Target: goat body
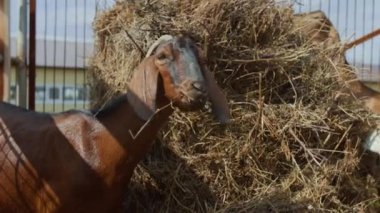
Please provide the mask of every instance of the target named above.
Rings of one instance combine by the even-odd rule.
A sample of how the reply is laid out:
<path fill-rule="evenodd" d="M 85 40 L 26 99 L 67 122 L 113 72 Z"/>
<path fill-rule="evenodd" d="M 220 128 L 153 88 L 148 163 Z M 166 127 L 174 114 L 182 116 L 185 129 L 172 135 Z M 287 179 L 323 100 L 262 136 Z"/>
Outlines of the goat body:
<path fill-rule="evenodd" d="M 139 133 L 140 128 L 145 124 L 133 111 L 125 95 L 113 104 L 99 113 L 95 118 L 94 114 L 78 111 L 73 111 L 52 115 L 31 112 L 5 103 L 0 103 L 1 129 L 0 148 L 2 146 L 0 180 L 1 185 L 0 194 L 0 209 L 4 212 L 32 211 L 37 212 L 108 212 L 110 207 L 119 208 L 126 188 L 136 165 L 143 156 L 150 148 L 157 132 L 170 115 L 171 109 L 162 111 Z"/>
<path fill-rule="evenodd" d="M 345 45 L 341 53 L 337 54 L 333 57 L 333 62 L 337 64 L 347 64 L 346 69 L 341 66 L 337 69 L 342 80 L 345 81 L 347 87 L 353 96 L 363 102 L 366 107 L 373 112 L 379 114 L 380 112 L 380 93 L 368 87 L 358 79 L 343 54 L 347 50 L 371 39 L 380 34 L 380 29 L 378 29 L 357 39 Z M 296 27 L 315 45 L 326 47 L 327 49 L 341 42 L 339 34 L 327 16 L 321 11 L 316 11 L 296 16 L 299 20 L 297 21 L 302 24 Z"/>
<path fill-rule="evenodd" d="M 229 121 L 228 107 L 226 100 L 211 75 L 199 61 L 198 51 L 190 39 L 167 36 L 157 41 L 149 50 L 149 54 L 138 67 L 133 76 L 126 95 L 122 96 L 104 109 L 94 113 L 77 111 L 70 111 L 52 115 L 33 112 L 5 103 L 0 103 L 0 151 L 0 208 L 1 212 L 111 212 L 120 211 L 125 190 L 137 164 L 150 149 L 157 133 L 173 111 L 172 104 L 183 110 L 195 110 L 204 104 L 204 98 L 208 95 L 213 105 L 212 110 L 221 122 Z"/>

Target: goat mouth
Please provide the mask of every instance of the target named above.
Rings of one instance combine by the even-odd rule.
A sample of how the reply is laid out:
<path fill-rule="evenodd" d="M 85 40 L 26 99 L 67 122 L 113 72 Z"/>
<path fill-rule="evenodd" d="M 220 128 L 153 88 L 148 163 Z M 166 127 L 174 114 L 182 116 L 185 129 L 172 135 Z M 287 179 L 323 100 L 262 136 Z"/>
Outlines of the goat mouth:
<path fill-rule="evenodd" d="M 195 95 L 190 92 L 181 91 L 179 97 L 179 98 L 176 104 L 179 109 L 186 111 L 192 111 L 200 109 L 205 104 L 206 100 L 206 96 L 203 94 L 197 94 Z"/>

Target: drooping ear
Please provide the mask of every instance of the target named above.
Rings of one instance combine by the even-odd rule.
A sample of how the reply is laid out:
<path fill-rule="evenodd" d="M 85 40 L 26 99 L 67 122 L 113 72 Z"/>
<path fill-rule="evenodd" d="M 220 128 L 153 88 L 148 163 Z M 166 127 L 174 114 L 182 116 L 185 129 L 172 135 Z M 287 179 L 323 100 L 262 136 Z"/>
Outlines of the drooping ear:
<path fill-rule="evenodd" d="M 207 64 L 207 59 L 205 54 L 201 48 L 197 47 L 196 49 L 198 54 L 198 59 L 202 69 L 205 80 L 206 89 L 207 89 L 210 102 L 212 107 L 212 111 L 217 120 L 221 123 L 226 124 L 224 123 L 229 123 L 231 118 L 227 100 L 221 89 L 218 86 L 213 74 L 209 71 L 206 64 Z"/>
<path fill-rule="evenodd" d="M 148 120 L 156 111 L 156 105 L 157 87 L 159 72 L 155 66 L 153 54 L 156 48 L 161 44 L 168 41 L 172 40 L 174 36 L 168 35 L 163 35 L 152 44 L 147 51 L 145 59 L 143 60 L 135 71 L 131 80 L 128 87 L 128 91 L 127 96 L 128 100 L 140 118 L 144 120 Z"/>
<path fill-rule="evenodd" d="M 156 67 L 153 62 L 153 57 L 148 57 L 143 60 L 138 67 L 134 72 L 133 76 L 128 86 L 127 98 L 129 102 L 139 117 L 144 120 L 148 120 L 154 114 L 156 110 L 156 106 L 157 86 L 159 73 Z"/>
<path fill-rule="evenodd" d="M 212 111 L 217 120 L 221 123 L 229 123 L 230 121 L 230 111 L 228 105 L 228 103 L 226 97 L 223 93 L 222 91 L 217 84 L 215 79 L 212 73 L 204 66 L 203 69 L 204 78 L 205 78 L 206 87 L 210 101 L 211 101 Z"/>

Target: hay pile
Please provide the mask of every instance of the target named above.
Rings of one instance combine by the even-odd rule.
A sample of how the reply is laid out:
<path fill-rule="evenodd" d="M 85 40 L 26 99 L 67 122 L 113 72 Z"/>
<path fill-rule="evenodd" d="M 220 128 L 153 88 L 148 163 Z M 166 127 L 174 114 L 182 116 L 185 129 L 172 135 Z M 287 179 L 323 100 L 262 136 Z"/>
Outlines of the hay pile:
<path fill-rule="evenodd" d="M 192 36 L 207 53 L 210 70 L 214 72 L 220 85 L 228 95 L 234 123 L 226 127 L 221 126 L 213 121 L 207 109 L 194 113 L 175 113 L 168 126 L 162 132 L 153 150 L 137 168 L 126 199 L 126 208 L 150 212 L 240 212 L 326 210 L 342 211 L 351 209 L 364 210 L 374 209 L 379 204 L 372 179 L 366 176 L 359 168 L 361 142 L 373 122 L 373 116 L 362 108 L 358 102 L 349 96 L 336 97 L 344 86 L 340 70 L 344 68 L 339 44 L 322 48 L 310 41 L 310 37 L 305 34 L 290 8 L 276 6 L 273 0 L 186 0 L 182 1 L 163 0 L 159 1 L 119 1 L 110 9 L 98 15 L 94 23 L 97 51 L 92 60 L 93 71 L 92 76 L 94 106 L 100 106 L 117 94 L 125 91 L 127 81 L 133 68 L 138 64 L 150 44 L 162 34 L 175 34 L 184 33 Z"/>

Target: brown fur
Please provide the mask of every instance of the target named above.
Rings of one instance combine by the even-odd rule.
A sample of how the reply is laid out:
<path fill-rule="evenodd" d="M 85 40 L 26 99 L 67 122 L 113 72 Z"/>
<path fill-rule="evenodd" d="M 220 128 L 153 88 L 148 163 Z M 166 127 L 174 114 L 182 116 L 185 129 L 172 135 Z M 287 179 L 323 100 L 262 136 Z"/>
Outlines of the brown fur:
<path fill-rule="evenodd" d="M 136 165 L 150 149 L 157 133 L 166 122 L 173 111 L 172 107 L 166 107 L 172 102 L 178 101 L 172 77 L 162 64 L 161 68 L 156 65 L 157 55 L 145 58 L 135 73 L 129 85 L 129 91 L 104 109 L 92 112 L 70 111 L 52 115 L 33 112 L 5 103 L 0 103 L 0 164 L 0 212 L 115 212 L 120 211 L 124 193 Z M 211 90 L 208 95 L 216 95 Z M 220 106 L 224 111 L 228 106 Z"/>

